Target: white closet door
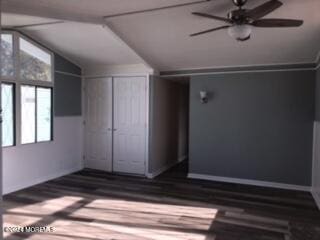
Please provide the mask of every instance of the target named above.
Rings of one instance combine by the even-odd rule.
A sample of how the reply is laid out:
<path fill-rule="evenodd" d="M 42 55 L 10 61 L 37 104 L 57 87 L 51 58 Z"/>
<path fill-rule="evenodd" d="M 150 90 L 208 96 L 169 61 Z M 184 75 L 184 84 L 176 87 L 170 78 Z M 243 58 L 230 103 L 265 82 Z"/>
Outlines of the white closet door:
<path fill-rule="evenodd" d="M 86 85 L 86 147 L 85 166 L 89 168 L 107 171 L 112 171 L 112 78 L 101 78 L 97 79 L 91 79 L 87 80 Z"/>
<path fill-rule="evenodd" d="M 146 150 L 146 146 L 147 120 L 146 83 L 146 77 L 120 77 L 118 78 L 114 78 L 114 134 L 113 171 L 123 173 L 145 175 Z"/>

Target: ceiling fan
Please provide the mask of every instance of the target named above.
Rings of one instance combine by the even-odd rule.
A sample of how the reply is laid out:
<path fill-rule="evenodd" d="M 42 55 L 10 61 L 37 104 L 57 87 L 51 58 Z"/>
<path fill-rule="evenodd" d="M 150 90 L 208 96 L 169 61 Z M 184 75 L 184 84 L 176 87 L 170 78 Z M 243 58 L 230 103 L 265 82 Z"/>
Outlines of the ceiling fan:
<path fill-rule="evenodd" d="M 227 29 L 230 36 L 239 41 L 244 41 L 249 40 L 252 32 L 252 26 L 257 27 L 267 28 L 288 27 L 298 27 L 303 24 L 303 20 L 287 19 L 280 19 L 274 18 L 266 19 L 262 18 L 267 15 L 283 5 L 282 1 L 275 0 L 271 0 L 253 9 L 247 9 L 243 8 L 247 1 L 248 0 L 232 0 L 234 4 L 239 8 L 232 11 L 228 14 L 227 18 L 223 17 L 215 16 L 210 14 L 197 12 L 193 12 L 192 14 L 195 15 L 216 20 L 221 21 L 229 25 L 226 25 L 203 31 L 195 33 L 190 35 L 191 37 L 200 35 L 212 32 L 223 29 Z"/>

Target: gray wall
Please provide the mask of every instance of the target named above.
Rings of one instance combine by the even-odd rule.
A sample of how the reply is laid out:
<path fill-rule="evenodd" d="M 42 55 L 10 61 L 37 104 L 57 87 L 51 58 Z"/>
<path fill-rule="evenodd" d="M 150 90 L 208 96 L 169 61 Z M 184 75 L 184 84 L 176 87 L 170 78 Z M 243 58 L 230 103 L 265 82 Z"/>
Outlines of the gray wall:
<path fill-rule="evenodd" d="M 316 101 L 315 108 L 316 106 L 315 115 L 315 119 L 316 121 L 320 121 L 320 67 L 319 67 L 316 72 Z"/>
<path fill-rule="evenodd" d="M 190 168 L 189 172 L 192 173 L 235 178 L 239 178 L 310 186 L 311 180 L 312 152 L 314 109 L 314 100 L 315 76 L 313 71 L 289 71 L 285 72 L 233 73 L 192 77 L 190 89 Z M 208 104 L 201 104 L 199 98 L 199 90 L 206 90 L 212 93 Z"/>
<path fill-rule="evenodd" d="M 320 210 L 320 68 L 318 68 L 316 72 L 316 119 L 315 126 L 314 149 L 314 156 L 313 173 L 312 190 L 313 196 L 314 196 Z"/>
<path fill-rule="evenodd" d="M 186 121 L 186 117 L 184 111 L 185 107 L 183 107 L 186 101 L 184 96 L 189 96 L 178 83 L 156 77 L 152 77 L 150 83 L 150 134 L 149 138 L 150 142 L 149 171 L 150 173 L 154 173 L 165 167 L 176 163 L 181 156 L 186 155 L 187 147 L 185 146 L 187 143 L 183 136 L 187 137 L 185 132 L 187 127 L 184 121 Z M 181 120 L 182 115 L 185 120 Z"/>
<path fill-rule="evenodd" d="M 65 72 L 77 75 L 81 75 L 82 71 L 81 68 L 68 60 L 57 54 L 55 54 L 55 69 L 58 71 Z"/>
<path fill-rule="evenodd" d="M 54 98 L 55 116 L 81 116 L 82 112 L 82 88 L 81 69 L 77 66 L 69 61 L 58 55 L 55 55 L 55 77 Z"/>

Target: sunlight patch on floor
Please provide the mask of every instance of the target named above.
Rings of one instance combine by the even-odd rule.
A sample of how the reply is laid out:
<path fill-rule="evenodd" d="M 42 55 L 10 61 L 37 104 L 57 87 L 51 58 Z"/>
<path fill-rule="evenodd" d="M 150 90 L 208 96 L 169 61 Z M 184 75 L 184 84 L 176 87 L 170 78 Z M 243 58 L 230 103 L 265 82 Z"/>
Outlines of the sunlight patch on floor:
<path fill-rule="evenodd" d="M 56 230 L 52 233 L 35 234 L 29 235 L 27 239 L 62 239 L 83 239 L 90 240 L 122 239 L 125 235 L 127 240 L 143 240 L 141 239 L 168 240 L 205 240 L 209 232 L 210 227 L 218 212 L 217 209 L 209 208 L 147 202 L 137 201 L 128 201 L 120 199 L 93 199 L 91 200 L 78 197 L 67 196 L 56 199 L 49 200 L 16 208 L 8 209 L 4 217 L 4 226 L 19 226 L 40 225 L 53 226 Z M 41 214 L 36 213 L 38 208 L 41 208 Z M 53 217 L 54 213 L 62 214 Z M 11 234 L 4 234 L 7 237 Z"/>
<path fill-rule="evenodd" d="M 203 240 L 206 238 L 209 229 L 216 216 L 218 210 L 209 208 L 188 206 L 166 204 L 118 200 L 100 199 L 92 202 L 85 207 L 80 209 L 71 215 L 78 216 L 85 216 L 92 211 L 96 211 L 95 220 L 91 225 L 98 226 L 113 232 L 125 233 L 136 237 L 159 240 L 165 239 L 169 240 L 186 239 Z"/>
<path fill-rule="evenodd" d="M 80 197 L 67 196 L 58 198 L 41 201 L 33 204 L 25 204 L 27 205 L 12 208 L 8 208 L 3 215 L 3 223 L 4 227 L 14 228 L 15 227 L 38 226 L 49 226 L 47 225 L 54 226 L 54 219 L 51 215 L 60 211 L 64 211 L 70 207 L 76 208 L 78 202 L 84 199 Z M 4 237 L 8 237 L 15 234 L 8 232 L 4 232 Z"/>

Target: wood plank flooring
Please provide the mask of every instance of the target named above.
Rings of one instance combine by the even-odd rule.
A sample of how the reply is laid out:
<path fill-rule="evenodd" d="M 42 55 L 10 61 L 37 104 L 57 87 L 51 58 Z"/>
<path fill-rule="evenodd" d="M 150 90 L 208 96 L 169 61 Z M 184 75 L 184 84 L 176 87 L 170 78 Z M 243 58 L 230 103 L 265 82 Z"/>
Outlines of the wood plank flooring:
<path fill-rule="evenodd" d="M 185 174 L 186 163 L 183 163 L 153 180 L 135 177 L 114 175 L 98 171 L 86 170 L 51 181 L 8 195 L 4 196 L 4 226 L 44 226 L 53 227 L 55 231 L 48 233 L 5 233 L 5 240 L 27 239 L 40 240 L 69 240 L 73 239 L 86 240 L 222 240 L 320 240 L 320 213 L 309 193 L 232 184 L 186 179 Z"/>

